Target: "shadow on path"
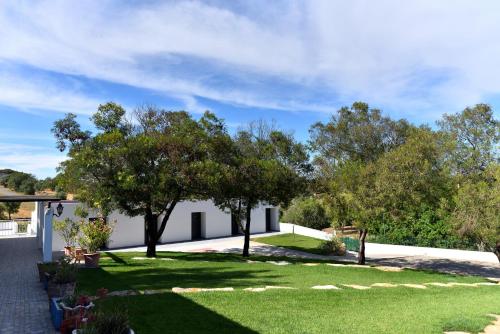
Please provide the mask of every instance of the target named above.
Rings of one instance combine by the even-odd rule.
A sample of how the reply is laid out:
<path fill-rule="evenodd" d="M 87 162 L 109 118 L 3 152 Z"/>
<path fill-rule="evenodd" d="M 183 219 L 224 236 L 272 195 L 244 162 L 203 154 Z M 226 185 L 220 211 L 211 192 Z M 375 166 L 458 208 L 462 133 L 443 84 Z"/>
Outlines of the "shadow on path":
<path fill-rule="evenodd" d="M 459 261 L 447 259 L 413 256 L 415 257 L 400 257 L 377 259 L 369 259 L 368 262 L 379 265 L 383 265 L 403 267 L 407 267 L 415 269 L 430 270 L 448 273 L 464 275 L 475 275 L 479 276 L 500 278 L 500 264 L 496 265 L 495 264 L 475 262 Z"/>
<path fill-rule="evenodd" d="M 41 254 L 37 246 L 37 240 L 34 236 L 24 238 L 0 238 L 0 334 L 12 334 L 17 333 L 30 334 L 55 333 L 50 320 L 48 298 L 38 279 L 38 274 L 36 266 L 36 262 L 41 259 Z"/>

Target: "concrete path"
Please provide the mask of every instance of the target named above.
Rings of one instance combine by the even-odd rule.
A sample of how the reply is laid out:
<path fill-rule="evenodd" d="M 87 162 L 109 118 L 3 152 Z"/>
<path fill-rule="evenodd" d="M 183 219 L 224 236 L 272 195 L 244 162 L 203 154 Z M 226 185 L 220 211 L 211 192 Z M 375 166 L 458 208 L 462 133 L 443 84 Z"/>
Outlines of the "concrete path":
<path fill-rule="evenodd" d="M 367 246 L 367 260 L 368 264 L 372 264 L 438 271 L 439 272 L 500 278 L 500 264 L 488 262 L 474 261 L 463 261 L 452 258 L 446 258 L 432 257 L 423 255 L 413 256 L 407 256 L 407 246 L 384 245 L 377 244 L 377 247 L 371 247 Z M 243 244 L 243 236 L 232 237 L 158 245 L 156 250 L 161 251 L 196 252 L 211 252 L 234 253 L 241 253 Z M 355 262 L 358 255 L 354 252 L 349 252 L 344 256 L 325 256 L 307 253 L 264 244 L 252 241 L 250 250 L 251 254 L 305 258 L 331 260 L 345 262 Z M 121 252 L 126 251 L 132 251 L 145 252 L 147 247 L 135 247 L 115 251 Z M 283 233 L 285 232 L 274 232 L 252 235 L 252 238 L 274 235 Z M 399 249 L 402 252 L 398 255 Z M 439 252 L 443 250 L 436 250 Z"/>
<path fill-rule="evenodd" d="M 242 252 L 243 242 L 244 244 L 243 236 L 237 236 L 233 237 L 222 238 L 194 241 L 157 245 L 157 251 L 190 252 L 209 252 L 232 253 L 238 254 Z M 356 258 L 356 253 L 351 252 L 345 256 L 326 256 L 314 254 L 278 247 L 257 242 L 250 241 L 250 253 L 258 255 L 295 257 L 302 258 L 319 259 L 343 261 L 354 261 Z M 142 246 L 115 250 L 112 252 L 146 252 L 146 247 Z M 282 232 L 273 232 L 269 233 L 251 234 L 251 238 L 265 237 L 284 233 Z"/>
<path fill-rule="evenodd" d="M 36 262 L 41 259 L 41 254 L 37 247 L 36 238 L 32 237 L 24 238 L 0 238 L 0 334 L 49 334 L 56 333 L 50 321 L 49 306 L 47 295 L 38 280 L 38 274 L 36 266 Z"/>

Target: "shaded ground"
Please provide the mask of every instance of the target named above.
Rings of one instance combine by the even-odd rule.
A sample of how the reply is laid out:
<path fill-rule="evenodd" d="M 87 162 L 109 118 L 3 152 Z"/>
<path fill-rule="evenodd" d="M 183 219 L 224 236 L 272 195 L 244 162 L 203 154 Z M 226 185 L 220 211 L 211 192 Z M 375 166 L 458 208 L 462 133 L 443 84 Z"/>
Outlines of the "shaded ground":
<path fill-rule="evenodd" d="M 379 259 L 368 259 L 368 262 L 380 265 L 384 265 L 431 270 L 448 273 L 467 275 L 477 275 L 485 277 L 491 277 L 500 278 L 500 264 L 497 265 L 489 263 L 474 262 L 470 262 L 436 258 L 417 256 L 411 257 L 399 257 Z"/>
<path fill-rule="evenodd" d="M 51 334 L 55 332 L 50 321 L 49 306 L 47 295 L 38 280 L 38 275 L 36 266 L 36 262 L 41 259 L 41 254 L 37 247 L 36 238 L 32 237 L 24 238 L 0 238 L 0 334 Z"/>

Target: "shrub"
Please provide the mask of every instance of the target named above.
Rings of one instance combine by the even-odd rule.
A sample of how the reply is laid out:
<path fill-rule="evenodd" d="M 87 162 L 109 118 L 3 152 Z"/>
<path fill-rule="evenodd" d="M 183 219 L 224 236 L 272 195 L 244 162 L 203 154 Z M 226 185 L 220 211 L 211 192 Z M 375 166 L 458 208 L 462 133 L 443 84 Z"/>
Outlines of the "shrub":
<path fill-rule="evenodd" d="M 331 239 L 323 241 L 320 247 L 322 252 L 323 253 L 329 255 L 336 255 L 340 256 L 345 255 L 346 251 L 346 247 L 345 245 L 339 237 L 333 236 Z"/>
<path fill-rule="evenodd" d="M 74 246 L 79 232 L 79 223 L 72 220 L 68 218 L 62 220 L 56 220 L 53 226 L 54 230 L 58 232 L 58 233 L 64 241 L 67 247 Z"/>
<path fill-rule="evenodd" d="M 53 279 L 55 283 L 59 284 L 70 283 L 75 282 L 77 277 L 77 268 L 76 264 L 71 263 L 71 259 L 65 256 L 61 258 Z"/>
<path fill-rule="evenodd" d="M 288 209 L 283 213 L 282 222 L 295 224 L 319 230 L 330 227 L 331 223 L 325 209 L 317 199 L 310 197 L 308 198 L 298 198 L 294 199 Z"/>
<path fill-rule="evenodd" d="M 82 333 L 87 334 L 128 334 L 130 328 L 127 311 L 117 308 L 116 308 L 111 311 L 102 312 L 104 311 L 97 312 L 89 324 L 86 328 L 82 330 Z"/>
<path fill-rule="evenodd" d="M 79 238 L 79 242 L 82 247 L 87 249 L 88 253 L 94 253 L 98 251 L 100 247 L 104 246 L 108 242 L 110 237 L 113 230 L 112 226 L 106 223 L 105 218 L 100 218 L 88 222 L 82 221 L 80 227 L 82 234 L 83 235 Z"/>

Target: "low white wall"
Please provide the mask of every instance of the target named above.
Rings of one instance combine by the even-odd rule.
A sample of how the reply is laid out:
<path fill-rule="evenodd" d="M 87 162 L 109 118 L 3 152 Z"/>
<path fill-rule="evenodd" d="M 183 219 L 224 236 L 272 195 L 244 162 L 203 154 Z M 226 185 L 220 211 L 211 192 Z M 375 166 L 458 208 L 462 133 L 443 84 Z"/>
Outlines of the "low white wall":
<path fill-rule="evenodd" d="M 472 251 L 452 249 L 432 248 L 428 247 L 406 246 L 371 243 L 366 243 L 366 256 L 374 258 L 384 258 L 410 256 L 422 256 L 439 258 L 462 261 L 467 261 L 482 262 L 498 264 L 498 260 L 494 253 L 488 252 Z"/>
<path fill-rule="evenodd" d="M 471 251 L 452 249 L 448 249 L 424 247 L 382 244 L 372 243 L 366 243 L 366 256 L 370 258 L 387 258 L 394 257 L 417 256 L 423 256 L 462 261 L 470 261 L 491 263 L 498 264 L 498 260 L 494 253 L 488 252 Z M 331 235 L 325 232 L 292 224 L 280 223 L 280 232 L 292 233 L 294 228 L 296 234 L 302 235 L 325 240 L 331 237 Z"/>
<path fill-rule="evenodd" d="M 280 231 L 283 232 L 289 233 L 293 233 L 293 232 L 297 234 L 315 238 L 325 240 L 327 240 L 331 238 L 331 234 L 322 231 L 309 228 L 298 225 L 285 223 L 280 223 Z"/>

